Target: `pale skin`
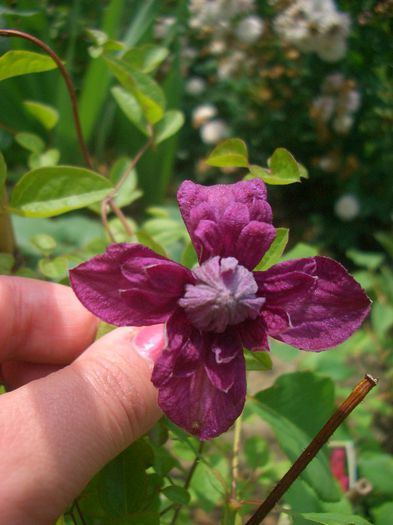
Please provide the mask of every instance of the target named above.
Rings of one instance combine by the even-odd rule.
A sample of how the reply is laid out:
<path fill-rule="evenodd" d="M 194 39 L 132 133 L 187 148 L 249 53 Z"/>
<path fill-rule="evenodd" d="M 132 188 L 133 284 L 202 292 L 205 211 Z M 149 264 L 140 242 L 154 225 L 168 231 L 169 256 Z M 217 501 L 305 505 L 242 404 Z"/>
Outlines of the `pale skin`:
<path fill-rule="evenodd" d="M 157 403 L 157 393 L 150 381 L 152 361 L 164 346 L 163 326 L 144 328 L 119 328 L 94 342 L 98 320 L 82 306 L 68 287 L 34 280 L 2 276 L 0 280 L 0 383 L 4 383 L 10 391 L 0 397 L 0 523 L 11 525 L 52 525 L 100 468 L 151 427 L 162 416 Z"/>

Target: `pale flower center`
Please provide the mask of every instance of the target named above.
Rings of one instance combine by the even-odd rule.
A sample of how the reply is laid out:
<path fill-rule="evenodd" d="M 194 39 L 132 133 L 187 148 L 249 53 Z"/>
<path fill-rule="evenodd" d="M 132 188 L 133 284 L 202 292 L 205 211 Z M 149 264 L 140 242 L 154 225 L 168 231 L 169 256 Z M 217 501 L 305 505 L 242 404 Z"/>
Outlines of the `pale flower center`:
<path fill-rule="evenodd" d="M 228 325 L 235 325 L 249 319 L 254 319 L 258 316 L 265 299 L 257 296 L 258 287 L 252 273 L 244 267 L 233 257 L 223 258 L 217 256 L 211 258 L 192 271 L 196 280 L 196 284 L 187 284 L 184 296 L 179 301 L 179 305 L 183 307 L 188 317 L 196 328 L 206 331 L 211 331 L 220 333 L 224 332 Z"/>

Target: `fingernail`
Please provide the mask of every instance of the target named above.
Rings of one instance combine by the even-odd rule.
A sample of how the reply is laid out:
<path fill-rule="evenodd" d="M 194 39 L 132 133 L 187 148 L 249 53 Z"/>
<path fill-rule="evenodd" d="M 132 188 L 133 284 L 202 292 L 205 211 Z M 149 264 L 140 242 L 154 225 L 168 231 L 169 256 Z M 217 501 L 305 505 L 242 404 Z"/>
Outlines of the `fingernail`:
<path fill-rule="evenodd" d="M 151 325 L 153 326 L 144 327 L 139 331 L 134 340 L 134 344 L 137 352 L 153 366 L 154 363 L 165 346 L 165 341 L 164 324 Z"/>

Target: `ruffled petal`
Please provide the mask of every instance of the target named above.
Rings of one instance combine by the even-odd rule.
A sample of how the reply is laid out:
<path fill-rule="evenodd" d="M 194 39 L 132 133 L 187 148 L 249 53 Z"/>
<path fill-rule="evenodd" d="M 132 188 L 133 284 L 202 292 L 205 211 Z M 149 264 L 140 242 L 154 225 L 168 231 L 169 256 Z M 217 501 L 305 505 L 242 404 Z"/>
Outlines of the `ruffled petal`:
<path fill-rule="evenodd" d="M 255 267 L 269 248 L 276 235 L 276 230 L 272 225 L 264 222 L 252 221 L 243 228 L 237 240 L 236 246 L 236 250 L 238 254 L 238 259 L 239 263 L 247 268 L 252 269 Z"/>
<path fill-rule="evenodd" d="M 226 431 L 240 414 L 244 406 L 246 390 L 245 366 L 240 344 L 236 349 L 236 356 L 232 357 L 234 350 L 233 344 L 225 346 L 228 341 L 223 335 L 217 337 L 210 334 L 204 334 L 188 324 L 183 312 L 179 309 L 167 322 L 168 345 L 156 362 L 151 380 L 159 390 L 159 404 L 168 417 L 178 425 L 203 440 L 212 438 Z M 231 357 L 231 361 L 218 363 L 217 356 L 224 359 Z M 220 344 L 221 351 L 216 350 Z"/>
<path fill-rule="evenodd" d="M 288 314 L 285 310 L 278 308 L 269 308 L 271 309 L 266 309 L 262 312 L 262 316 L 266 325 L 267 329 L 267 334 L 273 337 L 281 334 L 287 332 L 291 325 L 290 318 Z"/>
<path fill-rule="evenodd" d="M 257 178 L 249 181 L 243 181 L 229 185 L 217 185 L 206 187 L 187 181 L 183 182 L 178 191 L 178 199 L 181 212 L 195 248 L 200 262 L 216 255 L 223 257 L 234 257 L 244 266 L 251 270 L 259 262 L 272 241 L 272 214 L 270 206 L 266 200 L 266 188 L 263 182 Z M 250 256 L 245 255 L 250 250 Z M 264 227 L 265 223 L 271 228 Z"/>
<path fill-rule="evenodd" d="M 289 317 L 290 327 L 282 333 L 274 336 L 278 339 L 301 349 L 318 351 L 335 346 L 349 337 L 360 325 L 369 312 L 370 306 L 370 300 L 360 286 L 346 270 L 342 265 L 327 257 L 314 257 L 280 263 L 267 271 L 254 274 L 259 285 L 261 294 L 266 295 L 266 303 L 265 308 L 269 309 L 271 305 L 285 310 Z M 275 299 L 275 286 L 278 291 Z M 314 282 L 310 281 L 307 277 L 311 277 Z"/>
<path fill-rule="evenodd" d="M 213 336 L 205 333 L 207 349 L 207 354 L 205 364 L 205 370 L 210 381 L 214 387 L 226 393 L 227 394 L 237 380 L 239 370 L 241 371 L 243 366 L 244 360 L 241 341 L 239 336 L 233 331 Z"/>
<path fill-rule="evenodd" d="M 154 324 L 164 322 L 177 306 L 177 301 L 182 294 L 186 283 L 194 281 L 191 271 L 157 254 L 143 245 L 121 243 L 109 246 L 105 254 L 99 255 L 80 265 L 70 271 L 70 279 L 72 288 L 84 306 L 102 320 L 118 326 L 132 325 L 137 326 Z"/>
<path fill-rule="evenodd" d="M 244 347 L 251 351 L 269 351 L 270 349 L 267 334 L 267 327 L 265 322 L 263 318 L 260 316 L 253 320 L 251 319 L 247 320 L 239 325 L 238 324 L 237 330 L 242 341 Z"/>

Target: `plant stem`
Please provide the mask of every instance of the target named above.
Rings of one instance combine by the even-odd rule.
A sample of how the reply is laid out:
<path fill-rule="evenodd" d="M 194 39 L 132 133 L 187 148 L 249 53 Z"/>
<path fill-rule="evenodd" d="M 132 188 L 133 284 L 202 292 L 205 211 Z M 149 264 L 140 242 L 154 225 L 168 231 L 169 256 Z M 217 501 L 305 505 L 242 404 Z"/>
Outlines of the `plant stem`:
<path fill-rule="evenodd" d="M 237 481 L 239 474 L 239 464 L 240 442 L 241 430 L 242 420 L 240 415 L 235 422 L 234 430 L 233 445 L 232 457 L 231 468 L 231 499 L 236 500 L 237 486 Z"/>
<path fill-rule="evenodd" d="M 364 378 L 360 381 L 345 400 L 321 429 L 287 472 L 248 521 L 244 525 L 259 525 L 273 508 L 277 502 L 307 466 L 339 426 L 365 397 L 376 384 L 379 381 L 367 373 Z"/>
<path fill-rule="evenodd" d="M 189 487 L 196 469 L 200 461 L 202 453 L 204 448 L 205 442 L 201 441 L 198 450 L 197 454 L 189 471 L 184 485 L 184 490 L 188 490 Z M 178 506 L 176 509 L 172 519 L 170 525 L 175 525 L 176 522 L 182 506 Z"/>
<path fill-rule="evenodd" d="M 47 44 L 36 37 L 27 33 L 13 29 L 0 29 L 0 36 L 9 37 L 17 37 L 22 38 L 31 42 L 39 47 L 49 55 L 54 61 L 59 69 L 64 80 L 69 94 L 77 137 L 81 151 L 87 166 L 91 169 L 93 169 L 93 165 L 91 159 L 88 149 L 83 137 L 77 106 L 77 99 L 75 89 L 70 75 L 64 66 L 60 58 Z"/>
<path fill-rule="evenodd" d="M 82 523 L 82 525 L 87 525 L 86 521 L 85 520 L 78 501 L 77 498 L 74 503 L 79 516 Z"/>
<path fill-rule="evenodd" d="M 101 219 L 104 227 L 112 243 L 116 241 L 110 228 L 107 217 L 109 206 L 120 221 L 125 231 L 130 238 L 133 232 L 125 216 L 121 210 L 116 204 L 114 200 L 119 190 L 131 173 L 143 155 L 152 144 L 154 139 L 153 136 L 152 129 L 150 129 L 150 137 L 142 147 L 136 154 L 123 174 L 120 178 L 111 192 L 105 197 L 101 203 Z"/>
<path fill-rule="evenodd" d="M 7 195 L 5 187 L 0 202 L 0 252 L 10 254 L 15 256 L 17 254 L 17 250 L 15 238 L 12 224 L 10 214 L 5 210 L 8 202 Z"/>

